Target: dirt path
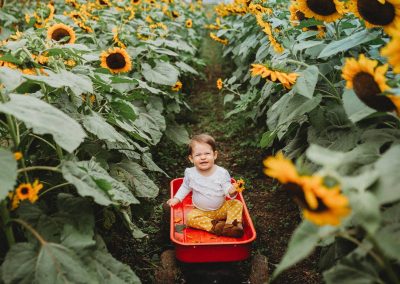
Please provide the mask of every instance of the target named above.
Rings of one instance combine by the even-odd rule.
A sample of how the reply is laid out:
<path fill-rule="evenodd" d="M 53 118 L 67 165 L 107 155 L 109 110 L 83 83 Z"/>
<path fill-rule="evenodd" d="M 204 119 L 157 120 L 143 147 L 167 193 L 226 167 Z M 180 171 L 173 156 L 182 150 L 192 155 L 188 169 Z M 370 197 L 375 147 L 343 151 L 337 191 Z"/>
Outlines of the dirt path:
<path fill-rule="evenodd" d="M 252 250 L 254 254 L 260 253 L 268 257 L 269 271 L 273 271 L 285 252 L 290 237 L 300 220 L 298 207 L 293 203 L 285 191 L 275 186 L 262 172 L 262 160 L 268 155 L 256 146 L 258 139 L 256 135 L 257 129 L 246 127 L 249 123 L 236 116 L 224 121 L 223 97 L 216 88 L 216 80 L 227 72 L 220 56 L 220 46 L 208 39 L 204 39 L 202 51 L 202 56 L 207 64 L 205 81 L 201 79 L 189 82 L 183 82 L 188 96 L 188 102 L 192 109 L 181 114 L 178 119 L 185 124 L 191 134 L 208 133 L 216 138 L 220 155 L 217 160 L 218 164 L 228 169 L 232 177 L 245 179 L 246 183 L 245 199 L 257 231 L 257 237 Z M 141 205 L 133 208 L 133 214 L 136 222 L 149 237 L 135 241 L 121 224 L 116 223 L 111 230 L 104 233 L 108 248 L 115 257 L 131 266 L 144 283 L 154 283 L 155 271 L 160 265 L 160 255 L 163 251 L 173 248 L 169 240 L 168 229 L 168 220 L 163 221 L 161 204 L 169 198 L 169 183 L 172 178 L 182 176 L 185 168 L 190 167 L 185 146 L 178 146 L 167 140 L 163 140 L 153 153 L 153 157 L 157 164 L 168 173 L 169 177 L 160 175 L 155 177 L 161 189 L 159 197 L 152 200 L 143 200 Z M 174 283 L 206 284 L 211 283 L 248 283 L 250 260 L 238 263 L 209 265 L 179 265 L 182 272 Z M 280 275 L 274 283 L 293 284 L 310 284 L 321 283 L 320 276 L 316 270 L 315 255 Z"/>

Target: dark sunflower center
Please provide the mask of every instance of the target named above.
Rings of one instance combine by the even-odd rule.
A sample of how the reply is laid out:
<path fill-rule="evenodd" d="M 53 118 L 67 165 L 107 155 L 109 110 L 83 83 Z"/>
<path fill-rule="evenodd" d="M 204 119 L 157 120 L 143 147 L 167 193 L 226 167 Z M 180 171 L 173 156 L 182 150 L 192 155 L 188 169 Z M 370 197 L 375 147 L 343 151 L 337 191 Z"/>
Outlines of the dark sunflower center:
<path fill-rule="evenodd" d="M 306 18 L 303 12 L 299 11 L 295 11 L 297 12 L 295 13 L 298 20 L 301 21 L 306 19 Z"/>
<path fill-rule="evenodd" d="M 133 3 L 139 3 L 140 0 L 133 0 Z"/>
<path fill-rule="evenodd" d="M 306 2 L 309 9 L 318 15 L 327 16 L 331 15 L 337 12 L 335 4 L 333 1 L 334 0 L 326 0 L 320 1 L 322 0 L 307 0 Z"/>
<path fill-rule="evenodd" d="M 370 23 L 376 25 L 384 26 L 392 23 L 395 18 L 395 9 L 393 5 L 386 0 L 384 5 L 380 3 L 376 0 L 357 0 L 357 6 L 358 10 L 363 19 L 364 19 Z"/>
<path fill-rule="evenodd" d="M 111 69 L 120 69 L 126 66 L 126 61 L 123 55 L 119 53 L 114 53 L 107 56 L 106 60 L 107 66 Z"/>
<path fill-rule="evenodd" d="M 366 105 L 379 111 L 390 111 L 395 109 L 395 107 L 391 100 L 385 96 L 379 95 L 381 91 L 378 85 L 371 74 L 363 72 L 361 72 L 354 76 L 353 81 L 353 87 L 356 94 Z"/>
<path fill-rule="evenodd" d="M 52 34 L 51 38 L 56 41 L 62 41 L 60 40 L 66 41 L 66 37 L 70 38 L 70 34 L 66 29 L 62 28 L 57 28 Z"/>
<path fill-rule="evenodd" d="M 25 187 L 21 188 L 21 192 L 20 190 L 21 194 L 26 195 L 29 193 L 29 188 L 28 187 Z"/>

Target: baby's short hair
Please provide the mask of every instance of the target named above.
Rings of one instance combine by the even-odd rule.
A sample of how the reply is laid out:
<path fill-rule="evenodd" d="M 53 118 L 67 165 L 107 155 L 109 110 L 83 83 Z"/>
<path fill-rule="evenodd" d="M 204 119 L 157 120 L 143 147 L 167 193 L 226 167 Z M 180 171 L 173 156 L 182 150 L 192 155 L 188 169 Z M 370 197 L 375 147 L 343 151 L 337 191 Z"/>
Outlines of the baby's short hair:
<path fill-rule="evenodd" d="M 188 147 L 188 155 L 192 155 L 193 145 L 196 142 L 201 143 L 205 143 L 211 146 L 212 150 L 215 151 L 216 151 L 216 144 L 215 139 L 211 136 L 207 134 L 203 133 L 204 134 L 199 134 L 192 137 L 189 142 Z"/>

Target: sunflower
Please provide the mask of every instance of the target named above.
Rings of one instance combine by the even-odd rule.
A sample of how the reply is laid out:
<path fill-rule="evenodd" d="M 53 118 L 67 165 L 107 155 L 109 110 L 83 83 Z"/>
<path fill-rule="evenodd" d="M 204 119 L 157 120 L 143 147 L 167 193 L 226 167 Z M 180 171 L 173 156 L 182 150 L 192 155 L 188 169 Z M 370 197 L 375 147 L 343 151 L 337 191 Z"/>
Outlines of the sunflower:
<path fill-rule="evenodd" d="M 176 11 L 172 11 L 172 13 L 171 14 L 174 19 L 178 18 L 179 17 L 179 13 Z"/>
<path fill-rule="evenodd" d="M 191 19 L 187 19 L 185 24 L 187 28 L 192 28 L 193 24 L 192 20 Z"/>
<path fill-rule="evenodd" d="M 76 37 L 75 33 L 72 28 L 64 24 L 60 23 L 52 26 L 48 29 L 47 34 L 47 38 L 59 42 L 57 43 L 68 44 L 72 44 L 76 41 Z"/>
<path fill-rule="evenodd" d="M 96 4 L 97 2 L 98 7 L 111 7 L 111 4 L 109 0 L 96 0 Z"/>
<path fill-rule="evenodd" d="M 367 27 L 370 28 L 379 26 L 384 28 L 387 33 L 393 35 L 399 30 L 395 28 L 400 22 L 400 0 L 350 0 L 348 4 L 349 10 L 355 14 L 359 18 L 364 20 Z"/>
<path fill-rule="evenodd" d="M 264 173 L 269 176 L 278 180 L 282 183 L 290 183 L 288 182 L 295 183 L 299 181 L 299 175 L 294 164 L 290 160 L 285 158 L 282 152 L 278 152 L 275 157 L 271 156 L 267 158 L 263 161 L 264 167 L 265 165 Z"/>
<path fill-rule="evenodd" d="M 130 57 L 126 51 L 126 50 L 121 48 L 115 47 L 116 48 L 111 48 L 107 51 L 103 51 L 101 55 L 100 56 L 101 63 L 101 67 L 105 68 L 109 70 L 113 73 L 121 73 L 130 71 L 132 69 L 132 65 Z"/>
<path fill-rule="evenodd" d="M 130 2 L 134 5 L 140 5 L 141 1 L 142 0 L 133 0 Z"/>
<path fill-rule="evenodd" d="M 217 82 L 216 80 L 217 89 L 220 90 L 223 88 L 223 82 L 221 78 L 218 78 Z"/>
<path fill-rule="evenodd" d="M 227 39 L 222 39 L 215 35 L 214 33 L 210 32 L 209 36 L 215 41 L 216 41 L 224 45 L 227 45 L 229 43 Z"/>
<path fill-rule="evenodd" d="M 301 186 L 303 192 L 303 196 L 297 194 L 295 200 L 303 209 L 303 215 L 306 219 L 319 226 L 328 225 L 336 226 L 340 224 L 341 219 L 350 214 L 351 210 L 349 207 L 349 201 L 346 196 L 342 195 L 338 186 L 331 188 L 327 188 L 323 183 L 323 178 L 319 176 L 307 176 L 303 177 Z"/>
<path fill-rule="evenodd" d="M 315 18 L 315 19 L 327 22 L 332 22 L 340 18 L 343 13 L 344 15 L 345 9 L 344 3 L 337 0 L 297 0 L 297 7 L 299 11 L 303 13 L 305 17 L 310 18 Z"/>
<path fill-rule="evenodd" d="M 54 6 L 50 3 L 45 7 L 47 7 L 47 11 L 36 13 L 38 12 L 34 12 L 35 22 L 36 20 L 35 27 L 38 28 L 43 28 L 49 21 L 53 19 L 55 10 Z M 41 10 L 40 8 L 38 11 Z M 27 19 L 27 17 L 24 18 Z"/>
<path fill-rule="evenodd" d="M 17 187 L 15 195 L 17 196 L 19 200 L 24 200 L 28 199 L 31 203 L 33 203 L 38 199 L 38 195 L 39 191 L 43 188 L 43 184 L 42 184 L 38 182 L 40 181 L 36 180 L 33 184 L 29 183 L 25 183 L 21 184 Z"/>
<path fill-rule="evenodd" d="M 182 83 L 179 81 L 178 81 L 174 84 L 175 85 L 171 87 L 172 91 L 178 92 L 182 87 Z"/>
<path fill-rule="evenodd" d="M 385 47 L 381 49 L 381 55 L 386 57 L 388 58 L 388 62 L 393 68 L 393 72 L 398 73 L 400 73 L 400 36 L 396 36 L 392 38 L 392 39 Z"/>
<path fill-rule="evenodd" d="M 346 87 L 350 89 L 352 88 L 360 100 L 370 107 L 380 111 L 391 111 L 397 109 L 389 96 L 379 95 L 391 88 L 386 84 L 386 79 L 385 75 L 388 68 L 387 64 L 377 67 L 379 61 L 367 59 L 362 53 L 357 61 L 355 58 L 347 58 L 344 66 L 342 70 L 342 76 L 346 81 Z"/>
<path fill-rule="evenodd" d="M 288 89 L 291 89 L 292 85 L 296 82 L 298 76 L 300 76 L 296 73 L 287 73 L 275 70 L 273 70 L 270 68 L 264 65 L 260 64 L 252 64 L 251 75 L 254 76 L 260 76 L 274 82 L 278 80 L 280 82 L 281 82 L 284 87 Z"/>
<path fill-rule="evenodd" d="M 14 152 L 14 159 L 18 161 L 19 160 L 23 157 L 22 153 L 18 151 L 16 152 Z"/>
<path fill-rule="evenodd" d="M 240 179 L 236 181 L 235 187 L 237 192 L 243 192 L 241 191 L 245 190 L 245 183 L 243 179 Z"/>

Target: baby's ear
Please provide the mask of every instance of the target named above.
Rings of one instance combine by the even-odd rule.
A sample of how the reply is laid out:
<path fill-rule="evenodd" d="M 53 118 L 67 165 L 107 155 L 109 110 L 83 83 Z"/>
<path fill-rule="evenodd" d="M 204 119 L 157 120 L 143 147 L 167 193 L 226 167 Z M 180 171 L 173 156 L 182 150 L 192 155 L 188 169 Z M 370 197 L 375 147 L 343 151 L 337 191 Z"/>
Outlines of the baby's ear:
<path fill-rule="evenodd" d="M 214 151 L 214 159 L 217 159 L 218 155 L 218 151 Z"/>
<path fill-rule="evenodd" d="M 188 158 L 189 159 L 191 163 L 193 163 L 193 159 L 192 155 L 189 155 Z"/>

